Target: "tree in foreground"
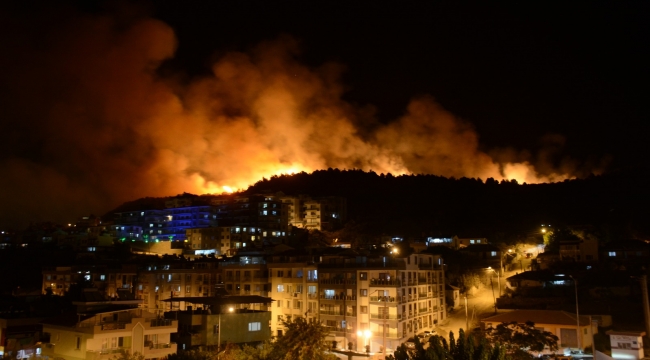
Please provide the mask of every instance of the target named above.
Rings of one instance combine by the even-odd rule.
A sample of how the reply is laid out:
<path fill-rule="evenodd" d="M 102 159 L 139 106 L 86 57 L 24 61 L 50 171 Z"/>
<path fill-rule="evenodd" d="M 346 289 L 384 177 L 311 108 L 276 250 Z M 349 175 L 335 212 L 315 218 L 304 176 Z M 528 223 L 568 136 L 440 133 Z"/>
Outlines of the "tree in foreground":
<path fill-rule="evenodd" d="M 286 330 L 282 336 L 276 337 L 274 341 L 264 343 L 258 346 L 251 346 L 245 345 L 241 348 L 230 346 L 220 355 L 220 360 L 334 360 L 338 359 L 332 354 L 327 353 L 328 347 L 325 341 L 325 337 L 329 334 L 329 330 L 319 322 L 313 319 L 308 321 L 302 317 L 298 317 L 293 320 L 282 322 Z M 208 360 L 206 359 L 195 359 L 198 360 Z"/>
<path fill-rule="evenodd" d="M 540 352 L 546 349 L 554 353 L 558 348 L 558 337 L 550 332 L 535 328 L 534 323 L 529 321 L 525 323 L 509 322 L 505 322 L 498 325 L 494 328 L 486 329 L 485 335 L 489 342 L 502 344 L 506 349 L 507 353 L 517 355 L 512 357 L 523 358 L 527 358 L 523 353 L 528 354 L 532 357 L 528 352 Z"/>

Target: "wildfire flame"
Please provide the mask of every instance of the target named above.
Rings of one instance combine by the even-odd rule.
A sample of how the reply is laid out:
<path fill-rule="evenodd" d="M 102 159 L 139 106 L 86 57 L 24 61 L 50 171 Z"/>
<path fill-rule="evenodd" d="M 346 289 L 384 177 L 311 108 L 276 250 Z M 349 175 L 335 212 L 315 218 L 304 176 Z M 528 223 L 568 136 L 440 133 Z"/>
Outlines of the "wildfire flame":
<path fill-rule="evenodd" d="M 211 75 L 182 82 L 155 74 L 155 66 L 174 56 L 176 41 L 173 30 L 159 20 L 139 18 L 128 26 L 109 17 L 70 17 L 64 26 L 51 26 L 43 42 L 21 41 L 21 51 L 2 58 L 3 85 L 16 91 L 0 100 L 6 114 L 20 114 L 0 123 L 0 132 L 10 134 L 2 144 L 6 150 L 0 163 L 7 175 L 0 178 L 0 188 L 11 189 L 15 196 L 3 198 L 1 218 L 11 221 L 14 216 L 52 211 L 46 217 L 55 218 L 62 212 L 83 213 L 89 208 L 102 209 L 142 196 L 166 196 L 183 192 L 220 193 L 244 189 L 265 177 L 331 168 L 372 170 L 377 173 L 406 174 L 434 174 L 443 176 L 512 179 L 527 183 L 563 180 L 572 177 L 573 167 L 556 170 L 546 158 L 515 152 L 507 160 L 480 150 L 477 134 L 471 124 L 450 114 L 428 96 L 412 99 L 403 116 L 387 124 L 379 123 L 370 107 L 352 105 L 343 99 L 344 87 L 340 81 L 341 66 L 329 63 L 314 69 L 297 62 L 298 42 L 288 37 L 261 44 L 247 53 L 229 52 L 214 62 Z M 49 21 L 35 26 L 29 18 L 16 19 L 0 37 L 41 31 Z M 43 203 L 59 204 L 44 210 Z"/>

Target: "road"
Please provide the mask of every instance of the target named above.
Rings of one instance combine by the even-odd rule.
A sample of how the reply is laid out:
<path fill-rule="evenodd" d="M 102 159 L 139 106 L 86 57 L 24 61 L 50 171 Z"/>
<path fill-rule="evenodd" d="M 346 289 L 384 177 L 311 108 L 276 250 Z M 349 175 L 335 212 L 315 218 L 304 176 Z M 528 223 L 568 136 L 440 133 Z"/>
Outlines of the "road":
<path fill-rule="evenodd" d="M 498 297 L 499 290 L 499 286 L 496 275 L 493 279 L 493 290 L 489 285 L 482 288 L 475 294 L 467 297 L 467 307 L 465 306 L 464 295 L 462 294 L 459 308 L 449 313 L 447 319 L 436 327 L 436 333 L 443 336 L 448 339 L 450 330 L 457 337 L 460 328 L 466 329 L 469 322 L 469 329 L 473 329 L 479 326 L 480 319 L 490 316 L 495 314 L 495 301 L 494 297 Z M 506 271 L 499 278 L 502 293 L 506 291 L 505 280 L 506 278 L 521 272 L 521 268 L 530 270 L 531 258 L 519 257 L 516 261 L 517 266 L 511 271 Z M 466 315 L 466 308 L 467 310 L 467 318 Z"/>

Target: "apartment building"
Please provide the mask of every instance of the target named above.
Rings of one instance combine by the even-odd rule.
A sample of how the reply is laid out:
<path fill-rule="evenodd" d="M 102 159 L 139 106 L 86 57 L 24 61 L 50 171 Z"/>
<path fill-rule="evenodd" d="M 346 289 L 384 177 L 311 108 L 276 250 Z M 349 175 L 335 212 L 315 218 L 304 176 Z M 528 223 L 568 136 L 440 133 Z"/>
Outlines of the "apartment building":
<path fill-rule="evenodd" d="M 131 293 L 138 274 L 137 265 L 129 264 L 123 264 L 117 267 L 98 264 L 99 265 L 86 265 L 46 268 L 42 272 L 43 276 L 42 291 L 45 295 L 49 290 L 54 295 L 64 295 L 69 290 L 71 285 L 84 282 L 88 283 L 92 283 L 94 287 L 100 290 L 105 297 L 110 298 L 117 298 L 126 293 Z"/>
<path fill-rule="evenodd" d="M 269 295 L 270 285 L 267 264 L 263 252 L 251 251 L 246 252 L 239 252 L 236 256 L 226 259 L 220 263 L 220 268 L 223 275 L 222 278 L 224 288 L 229 295 L 256 295 L 265 297 Z M 267 310 L 266 308 L 262 308 L 257 305 L 259 310 Z"/>
<path fill-rule="evenodd" d="M 272 333 L 278 336 L 282 335 L 285 330 L 282 322 L 297 317 L 318 318 L 319 314 L 318 271 L 316 262 L 320 257 L 308 255 L 294 250 L 289 250 L 281 253 L 270 255 L 267 263 L 270 285 L 270 295 L 277 302 L 272 306 L 271 329 Z"/>
<path fill-rule="evenodd" d="M 155 314 L 142 309 L 127 309 L 125 310 L 115 310 L 87 311 L 82 314 L 73 313 L 68 316 L 48 319 L 43 321 L 43 332 L 42 357 L 71 360 L 110 360 L 124 352 L 142 354 L 145 359 L 163 359 L 177 351 L 176 344 L 170 341 L 171 334 L 177 332 L 178 324 L 176 320 L 158 318 Z"/>
<path fill-rule="evenodd" d="M 178 320 L 179 324 L 179 332 L 171 338 L 178 344 L 180 350 L 203 349 L 216 350 L 228 343 L 238 344 L 251 343 L 260 343 L 271 339 L 270 325 L 271 312 L 266 310 L 272 302 L 270 298 L 252 295 L 246 296 L 237 295 L 231 296 L 222 293 L 214 297 L 192 298 L 179 298 L 181 300 L 194 305 L 188 306 L 186 310 L 166 312 L 164 318 Z M 169 299 L 165 301 L 173 302 L 178 299 Z M 257 310 L 253 308 L 260 308 L 265 310 Z"/>
<path fill-rule="evenodd" d="M 221 280 L 221 275 L 218 259 L 207 257 L 192 260 L 164 257 L 157 261 L 143 266 L 139 273 L 135 293 L 137 298 L 142 299 L 142 308 L 160 314 L 164 311 L 183 310 L 188 306 L 183 302 L 165 302 L 166 299 L 181 297 L 205 297 L 214 296 L 216 286 Z"/>
<path fill-rule="evenodd" d="M 403 256 L 388 254 L 362 255 L 350 250 L 336 254 L 323 256 L 322 261 L 318 266 L 318 279 L 320 300 L 319 307 L 320 320 L 331 329 L 330 339 L 341 344 L 353 343 L 353 348 L 361 350 L 364 344 L 369 344 L 372 352 L 379 351 L 384 345 L 390 349 L 394 349 L 409 338 L 425 330 L 432 330 L 435 324 L 446 318 L 443 269 L 442 260 L 438 255 L 426 254 L 412 254 Z M 369 339 L 362 336 L 368 329 L 372 335 Z"/>

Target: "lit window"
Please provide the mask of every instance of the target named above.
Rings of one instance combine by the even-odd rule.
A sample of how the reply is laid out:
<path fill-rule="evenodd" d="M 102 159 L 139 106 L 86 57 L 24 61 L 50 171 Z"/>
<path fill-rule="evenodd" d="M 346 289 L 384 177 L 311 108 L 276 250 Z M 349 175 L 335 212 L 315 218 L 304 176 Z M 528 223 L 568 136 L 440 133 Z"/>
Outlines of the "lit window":
<path fill-rule="evenodd" d="M 608 256 L 611 257 L 616 257 L 616 252 L 614 251 L 610 251 L 609 253 L 608 251 Z"/>
<path fill-rule="evenodd" d="M 284 292 L 284 285 L 282 284 L 278 285 L 277 286 L 277 292 L 279 293 Z"/>
<path fill-rule="evenodd" d="M 492 258 L 493 257 L 497 256 L 497 252 L 496 251 L 492 251 L 491 254 Z"/>

